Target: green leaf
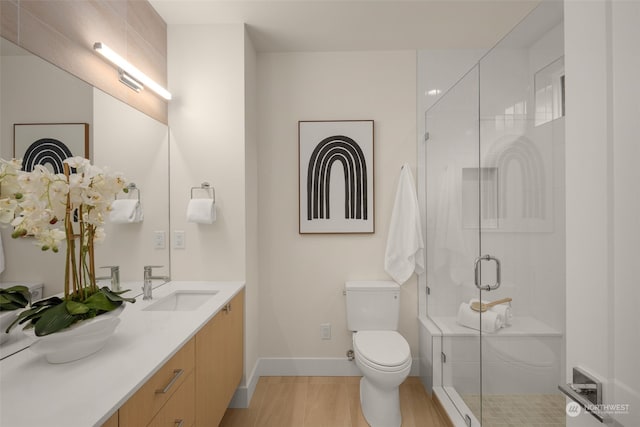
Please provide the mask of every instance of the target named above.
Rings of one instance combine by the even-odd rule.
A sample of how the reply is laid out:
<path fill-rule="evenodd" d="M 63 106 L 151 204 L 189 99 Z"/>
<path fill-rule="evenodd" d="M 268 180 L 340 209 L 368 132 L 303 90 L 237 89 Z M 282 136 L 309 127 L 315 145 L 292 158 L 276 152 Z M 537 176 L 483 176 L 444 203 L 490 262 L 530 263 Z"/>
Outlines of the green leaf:
<path fill-rule="evenodd" d="M 29 304 L 31 297 L 30 293 L 27 287 L 20 285 L 19 285 L 4 289 L 0 288 L 0 311 L 8 311 L 23 308 Z"/>
<path fill-rule="evenodd" d="M 26 304 L 22 305 L 14 302 L 10 302 L 6 303 L 0 303 L 0 311 L 13 311 L 18 309 L 23 308 L 27 305 Z"/>
<path fill-rule="evenodd" d="M 62 303 L 64 301 L 60 298 L 54 296 L 47 299 L 44 299 L 33 303 L 32 306 L 33 307 L 52 306 L 57 305 Z"/>
<path fill-rule="evenodd" d="M 126 290 L 118 292 L 114 292 L 110 289 L 107 287 L 102 287 L 99 292 L 104 293 L 105 295 L 110 301 L 115 302 L 127 302 L 134 303 L 136 302 L 135 298 L 130 298 L 122 297 L 121 294 L 129 291 L 130 290 Z"/>
<path fill-rule="evenodd" d="M 84 303 L 87 307 L 98 310 L 107 311 L 111 311 L 117 307 L 122 303 L 117 304 L 109 299 L 105 294 L 101 292 L 97 292 L 85 300 Z"/>
<path fill-rule="evenodd" d="M 36 336 L 42 336 L 57 332 L 68 327 L 78 320 L 66 310 L 66 304 L 59 304 L 49 308 L 41 314 L 40 318 L 35 322 L 35 332 Z"/>
<path fill-rule="evenodd" d="M 71 300 L 67 300 L 66 303 L 66 308 L 69 313 L 73 315 L 85 314 L 86 313 L 91 309 L 86 305 L 82 303 Z"/>
<path fill-rule="evenodd" d="M 43 311 L 47 309 L 47 307 L 32 307 L 32 308 L 22 311 L 16 318 L 7 328 L 5 331 L 7 334 L 16 323 L 22 324 L 30 320 L 36 319 L 37 320 L 40 316 Z"/>

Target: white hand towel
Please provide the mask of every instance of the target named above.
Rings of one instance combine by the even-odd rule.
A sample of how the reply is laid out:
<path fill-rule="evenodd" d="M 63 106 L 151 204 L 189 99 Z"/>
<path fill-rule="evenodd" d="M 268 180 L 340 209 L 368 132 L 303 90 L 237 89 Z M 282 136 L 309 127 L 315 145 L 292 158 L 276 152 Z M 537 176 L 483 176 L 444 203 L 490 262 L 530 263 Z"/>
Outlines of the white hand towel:
<path fill-rule="evenodd" d="M 489 310 L 497 313 L 501 315 L 504 320 L 504 326 L 511 326 L 513 321 L 513 317 L 512 308 L 510 303 L 503 303 L 490 307 Z M 478 299 L 472 299 L 469 303 L 470 305 L 474 302 L 478 302 Z M 482 299 L 482 303 L 486 304 L 488 301 Z"/>
<path fill-rule="evenodd" d="M 504 326 L 504 319 L 499 313 L 488 310 L 481 315 L 479 312 L 472 310 L 470 305 L 464 302 L 460 304 L 457 316 L 457 323 L 463 326 L 484 332 L 488 332 L 492 333 L 495 332 Z"/>
<path fill-rule="evenodd" d="M 398 284 L 402 284 L 408 280 L 414 271 L 418 274 L 424 272 L 424 244 L 420 220 L 420 214 L 414 182 L 409 165 L 404 164 L 401 171 L 391 218 L 385 254 L 384 266 L 386 271 Z"/>
<path fill-rule="evenodd" d="M 191 199 L 189 202 L 187 212 L 187 219 L 189 222 L 205 224 L 211 224 L 216 221 L 216 207 L 213 199 L 206 198 L 204 199 Z"/>
<path fill-rule="evenodd" d="M 118 199 L 113 201 L 111 208 L 112 209 L 109 216 L 110 222 L 119 224 L 141 222 L 144 217 L 141 205 L 137 199 Z"/>

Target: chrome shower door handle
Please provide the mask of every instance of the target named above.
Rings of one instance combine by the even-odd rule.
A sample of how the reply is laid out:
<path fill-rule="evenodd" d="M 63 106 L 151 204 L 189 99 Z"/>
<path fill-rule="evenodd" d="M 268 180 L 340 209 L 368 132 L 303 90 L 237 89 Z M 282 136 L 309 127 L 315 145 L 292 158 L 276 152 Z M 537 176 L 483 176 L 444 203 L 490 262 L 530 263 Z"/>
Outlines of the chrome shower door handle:
<path fill-rule="evenodd" d="M 500 287 L 501 281 L 501 265 L 499 259 L 493 256 L 487 254 L 477 258 L 474 263 L 474 276 L 475 286 L 479 289 L 486 291 L 496 290 Z M 496 265 L 496 282 L 492 285 L 488 285 L 482 286 L 481 282 L 480 271 L 480 263 L 483 261 L 494 261 Z"/>

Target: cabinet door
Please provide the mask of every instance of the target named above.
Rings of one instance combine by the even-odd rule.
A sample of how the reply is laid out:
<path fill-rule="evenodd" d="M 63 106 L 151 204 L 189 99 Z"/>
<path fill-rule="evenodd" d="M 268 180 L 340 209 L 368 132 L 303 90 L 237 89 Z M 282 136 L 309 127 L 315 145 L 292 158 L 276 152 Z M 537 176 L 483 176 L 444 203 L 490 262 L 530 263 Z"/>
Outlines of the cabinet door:
<path fill-rule="evenodd" d="M 225 346 L 221 339 L 225 323 L 225 313 L 221 311 L 204 326 L 196 335 L 196 425 L 201 426 L 218 426 L 228 403 L 224 399 L 225 394 L 224 373 L 226 368 L 224 355 Z"/>
<path fill-rule="evenodd" d="M 220 422 L 229 403 L 242 377 L 243 369 L 243 332 L 244 310 L 244 291 L 242 291 L 206 325 L 196 334 L 196 426 L 217 426 Z"/>
<path fill-rule="evenodd" d="M 230 401 L 242 378 L 243 372 L 244 350 L 244 330 L 243 326 L 244 316 L 244 290 L 237 295 L 231 300 L 225 319 L 224 342 L 226 342 L 225 365 L 228 369 L 224 370 L 225 376 L 224 380 L 228 394 L 227 399 Z"/>
<path fill-rule="evenodd" d="M 117 412 L 111 416 L 101 427 L 117 427 L 119 426 L 118 419 L 118 412 Z"/>

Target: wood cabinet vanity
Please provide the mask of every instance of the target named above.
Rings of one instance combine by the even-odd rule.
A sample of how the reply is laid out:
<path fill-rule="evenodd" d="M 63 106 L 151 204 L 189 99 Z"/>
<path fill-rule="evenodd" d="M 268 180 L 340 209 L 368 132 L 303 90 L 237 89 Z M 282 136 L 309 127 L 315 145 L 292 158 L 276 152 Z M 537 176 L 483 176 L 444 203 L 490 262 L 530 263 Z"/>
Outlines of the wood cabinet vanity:
<path fill-rule="evenodd" d="M 205 325 L 126 402 L 118 410 L 102 427 L 139 427 L 143 426 L 164 427 L 210 427 L 218 426 L 233 395 L 241 380 L 243 369 L 243 344 L 244 290 L 242 290 Z"/>

